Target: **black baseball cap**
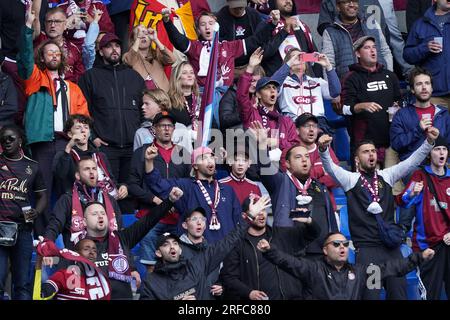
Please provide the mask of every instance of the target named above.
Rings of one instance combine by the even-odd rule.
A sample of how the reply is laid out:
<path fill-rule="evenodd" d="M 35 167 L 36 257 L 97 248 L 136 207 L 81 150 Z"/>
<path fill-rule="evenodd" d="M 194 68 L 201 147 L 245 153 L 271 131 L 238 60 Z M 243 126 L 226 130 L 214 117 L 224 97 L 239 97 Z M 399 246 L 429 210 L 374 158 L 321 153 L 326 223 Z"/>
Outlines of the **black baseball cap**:
<path fill-rule="evenodd" d="M 153 119 L 152 121 L 153 125 L 157 124 L 160 120 L 164 119 L 168 119 L 171 120 L 171 121 L 174 125 L 176 122 L 175 118 L 171 114 L 166 111 L 162 111 L 162 112 L 156 114 Z"/>
<path fill-rule="evenodd" d="M 173 239 L 180 243 L 180 239 L 179 238 L 176 234 L 167 232 L 159 236 L 159 237 L 156 242 L 156 249 L 158 249 L 169 239 Z"/>
<path fill-rule="evenodd" d="M 318 118 L 312 114 L 310 113 L 304 113 L 297 117 L 296 121 L 295 119 L 295 124 L 296 128 L 298 128 L 302 126 L 311 120 L 318 124 Z"/>

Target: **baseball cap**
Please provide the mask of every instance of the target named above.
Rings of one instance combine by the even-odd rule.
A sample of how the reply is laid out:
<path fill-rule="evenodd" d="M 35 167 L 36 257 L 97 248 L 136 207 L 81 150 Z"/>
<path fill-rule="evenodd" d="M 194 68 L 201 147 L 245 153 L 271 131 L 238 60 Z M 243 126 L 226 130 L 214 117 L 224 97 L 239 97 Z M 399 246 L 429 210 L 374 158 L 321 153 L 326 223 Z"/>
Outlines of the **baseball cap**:
<path fill-rule="evenodd" d="M 119 43 L 119 46 L 122 43 L 118 36 L 112 33 L 106 33 L 101 39 L 99 43 L 99 49 L 101 49 L 106 46 L 111 42 L 115 41 L 115 42 Z"/>
<path fill-rule="evenodd" d="M 171 121 L 174 125 L 176 122 L 175 118 L 169 113 L 167 111 L 163 111 L 161 112 L 156 114 L 153 119 L 152 123 L 155 124 L 157 124 L 160 120 L 164 119 L 168 119 L 171 120 Z"/>
<path fill-rule="evenodd" d="M 264 77 L 259 80 L 258 81 L 256 85 L 256 91 L 258 91 L 263 88 L 269 84 L 273 84 L 277 87 L 281 86 L 280 85 L 280 83 L 278 81 L 274 80 L 269 77 Z"/>
<path fill-rule="evenodd" d="M 317 117 L 310 113 L 304 113 L 297 117 L 296 121 L 295 119 L 295 124 L 296 128 L 298 128 L 302 126 L 311 120 L 318 124 L 318 120 Z"/>
<path fill-rule="evenodd" d="M 195 149 L 194 149 L 191 155 L 191 164 L 195 164 L 196 159 L 201 156 L 205 154 L 209 154 L 210 152 L 213 156 L 214 155 L 213 151 L 210 148 L 202 146 L 203 147 L 199 147 Z"/>
<path fill-rule="evenodd" d="M 197 207 L 195 208 L 190 211 L 189 212 L 185 217 L 184 220 L 186 220 L 192 216 L 195 212 L 199 212 L 200 213 L 205 217 L 207 217 L 207 215 L 205 209 L 201 207 Z"/>
<path fill-rule="evenodd" d="M 163 245 L 168 239 L 173 239 L 180 243 L 180 239 L 179 238 L 176 234 L 167 232 L 165 233 L 164 233 L 160 236 L 159 237 L 156 242 L 156 249 L 157 249 Z"/>
<path fill-rule="evenodd" d="M 227 0 L 227 4 L 229 8 L 233 9 L 234 8 L 247 7 L 247 0 Z"/>
<path fill-rule="evenodd" d="M 353 51 L 356 51 L 360 49 L 364 44 L 367 40 L 371 40 L 375 42 L 375 38 L 371 36 L 363 36 L 356 40 L 353 44 Z"/>

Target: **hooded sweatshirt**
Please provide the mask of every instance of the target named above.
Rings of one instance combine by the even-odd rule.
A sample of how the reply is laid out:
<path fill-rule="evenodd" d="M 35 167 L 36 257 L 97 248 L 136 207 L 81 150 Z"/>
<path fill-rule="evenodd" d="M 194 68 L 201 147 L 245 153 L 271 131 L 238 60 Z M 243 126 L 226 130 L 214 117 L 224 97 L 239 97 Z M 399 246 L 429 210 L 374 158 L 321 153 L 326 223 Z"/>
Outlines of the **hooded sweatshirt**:
<path fill-rule="evenodd" d="M 343 80 L 342 93 L 341 99 L 344 105 L 344 114 L 348 115 L 352 115 L 351 120 L 352 124 L 351 137 L 354 143 L 364 139 L 369 139 L 374 141 L 376 147 L 387 147 L 390 145 L 389 132 L 390 124 L 387 109 L 400 99 L 400 93 L 399 82 L 395 74 L 387 69 L 381 64 L 377 64 L 375 71 L 370 71 L 359 64 L 353 64 Z M 365 111 L 355 114 L 354 109 L 355 105 L 364 102 L 375 102 L 384 108 L 380 111 L 373 113 Z"/>

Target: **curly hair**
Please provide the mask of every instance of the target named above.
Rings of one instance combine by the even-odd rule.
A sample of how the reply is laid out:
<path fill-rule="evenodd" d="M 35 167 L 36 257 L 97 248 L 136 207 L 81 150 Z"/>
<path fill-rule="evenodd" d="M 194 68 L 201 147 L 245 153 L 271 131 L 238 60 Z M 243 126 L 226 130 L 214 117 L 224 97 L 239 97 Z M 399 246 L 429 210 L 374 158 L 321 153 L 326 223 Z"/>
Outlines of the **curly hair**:
<path fill-rule="evenodd" d="M 52 44 L 56 45 L 59 49 L 61 53 L 61 62 L 58 68 L 58 74 L 63 75 L 66 67 L 66 59 L 63 51 L 61 47 L 53 40 L 48 40 L 44 42 L 38 47 L 35 59 L 37 67 L 41 70 L 44 70 L 48 68 L 45 64 L 44 53 L 45 55 L 45 47 L 48 45 Z"/>

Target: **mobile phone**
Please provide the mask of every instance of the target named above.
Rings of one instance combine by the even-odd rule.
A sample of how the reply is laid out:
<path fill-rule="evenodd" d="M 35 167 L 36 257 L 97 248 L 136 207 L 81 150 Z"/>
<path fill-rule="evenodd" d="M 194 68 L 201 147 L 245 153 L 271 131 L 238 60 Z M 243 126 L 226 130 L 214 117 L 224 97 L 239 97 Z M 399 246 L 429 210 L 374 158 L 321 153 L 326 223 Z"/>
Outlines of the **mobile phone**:
<path fill-rule="evenodd" d="M 300 58 L 301 61 L 306 62 L 317 62 L 319 59 L 319 54 L 315 52 L 313 53 L 301 53 Z"/>
<path fill-rule="evenodd" d="M 311 212 L 309 210 L 307 211 L 303 211 L 291 210 L 289 216 L 290 219 L 295 218 L 307 218 L 311 216 Z"/>

